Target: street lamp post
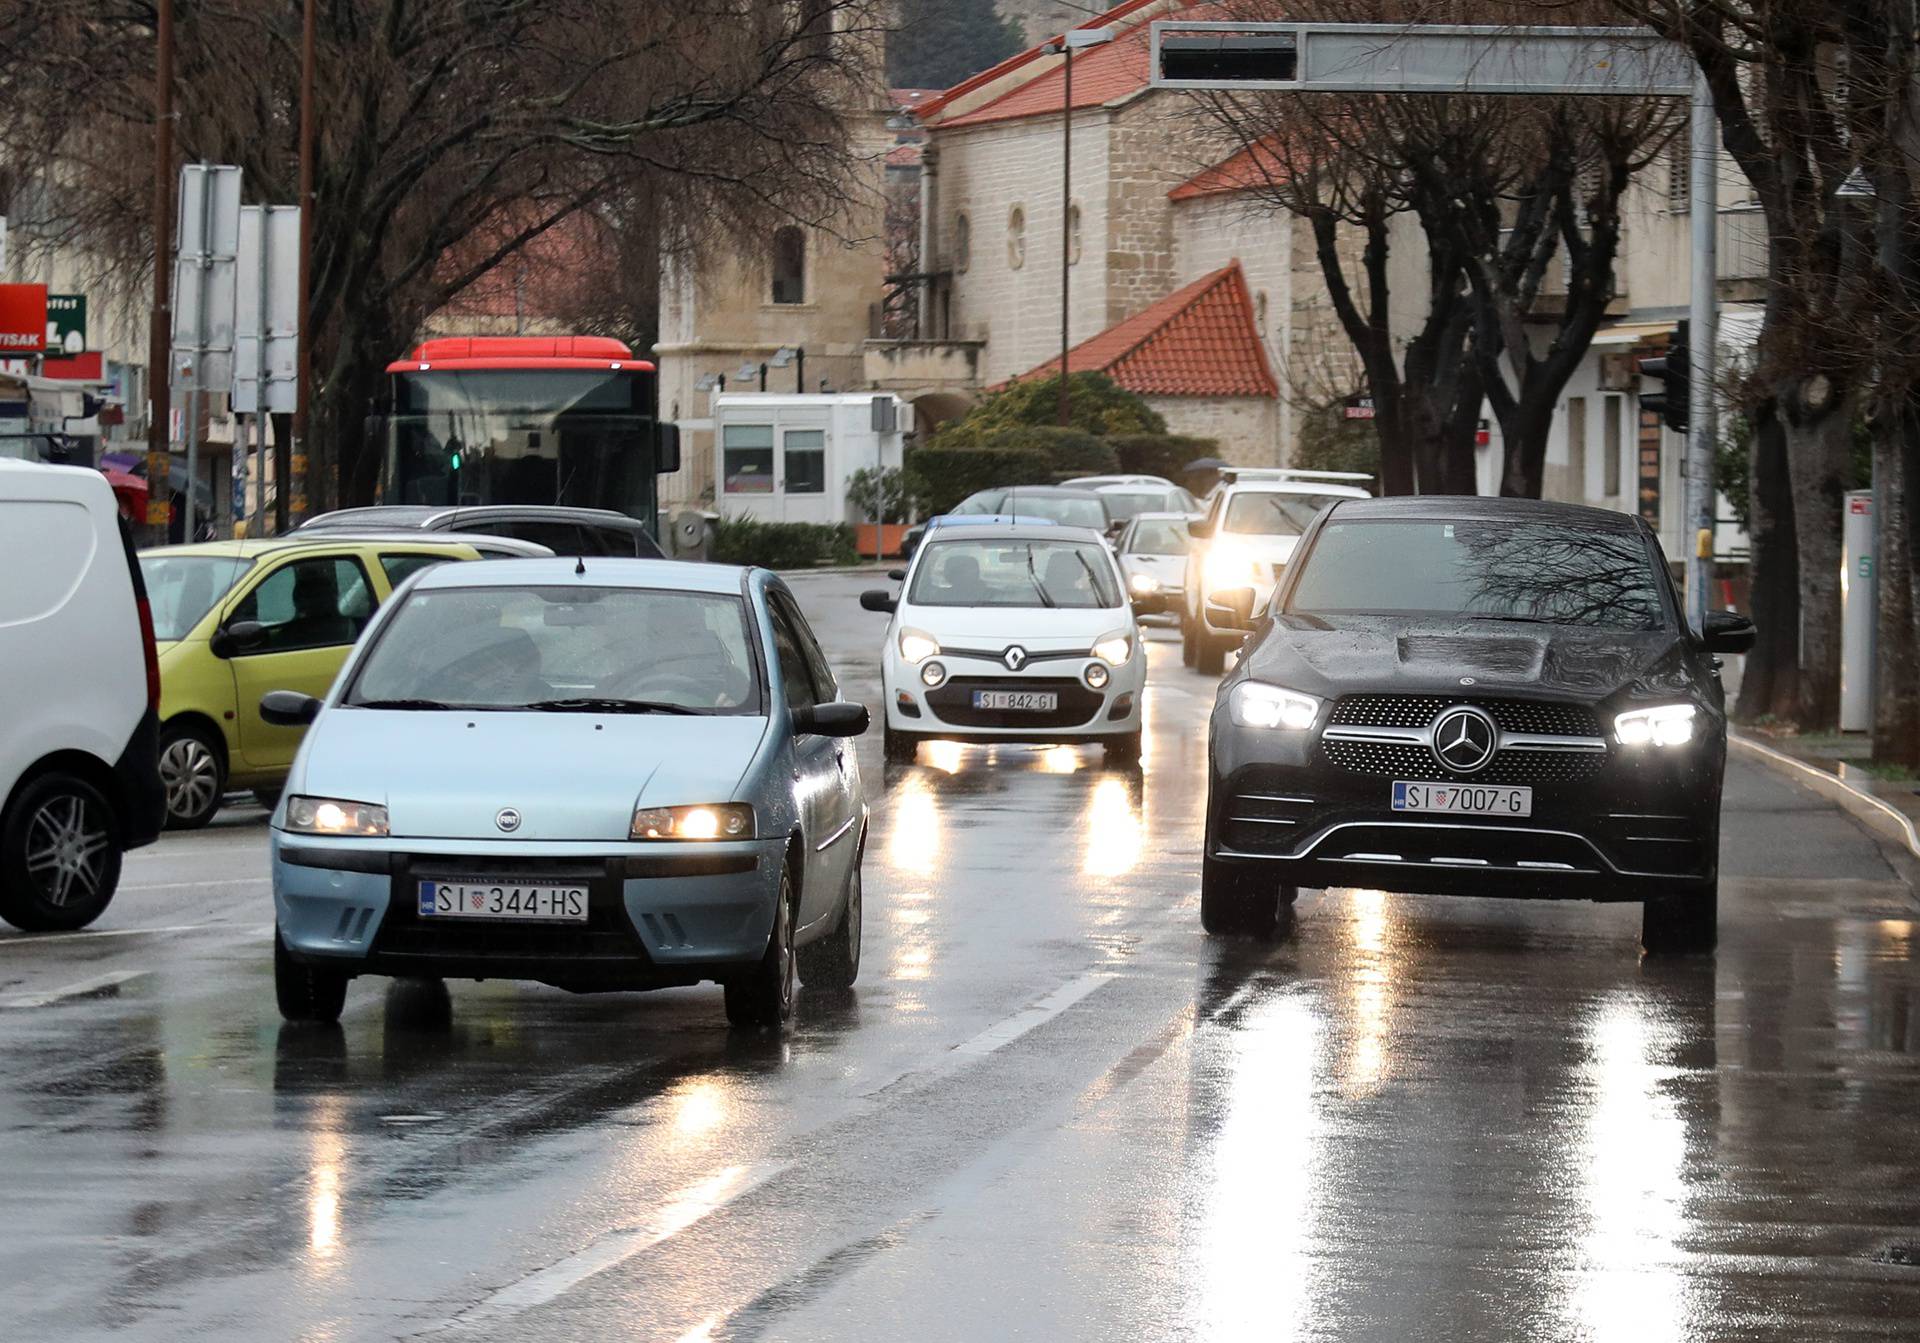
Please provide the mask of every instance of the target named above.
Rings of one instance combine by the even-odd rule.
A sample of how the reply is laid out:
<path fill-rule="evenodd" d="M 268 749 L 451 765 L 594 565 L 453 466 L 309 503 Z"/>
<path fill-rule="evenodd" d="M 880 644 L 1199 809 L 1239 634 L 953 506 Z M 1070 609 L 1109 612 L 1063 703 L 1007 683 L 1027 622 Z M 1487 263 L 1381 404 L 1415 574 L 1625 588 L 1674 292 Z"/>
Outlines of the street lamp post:
<path fill-rule="evenodd" d="M 1063 427 L 1071 424 L 1071 405 L 1068 378 L 1068 357 L 1070 346 L 1070 269 L 1073 262 L 1072 171 L 1072 86 L 1074 52 L 1112 42 L 1115 35 L 1111 27 L 1071 29 L 1059 39 L 1046 45 L 1045 52 L 1063 55 L 1063 165 L 1060 335 L 1061 347 L 1059 370 L 1058 422 Z"/>
<path fill-rule="evenodd" d="M 154 249 L 153 300 L 149 338 L 148 510 L 145 522 L 156 529 L 155 538 L 162 543 L 167 537 L 171 399 L 171 248 L 173 228 L 173 77 L 174 20 L 172 0 L 159 0 L 156 17 L 156 66 L 153 217 Z"/>

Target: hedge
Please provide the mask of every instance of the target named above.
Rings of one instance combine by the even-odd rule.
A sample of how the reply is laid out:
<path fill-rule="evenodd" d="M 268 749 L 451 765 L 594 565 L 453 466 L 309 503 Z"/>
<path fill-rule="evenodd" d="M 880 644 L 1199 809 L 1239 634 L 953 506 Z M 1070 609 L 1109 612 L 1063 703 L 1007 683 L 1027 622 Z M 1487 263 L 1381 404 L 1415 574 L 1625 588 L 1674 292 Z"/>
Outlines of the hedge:
<path fill-rule="evenodd" d="M 982 446 L 989 448 L 1032 450 L 1045 454 L 1054 481 L 1078 476 L 1110 474 L 1118 469 L 1117 458 L 1108 441 L 1080 429 L 1055 425 L 1017 427 L 998 432 Z"/>
<path fill-rule="evenodd" d="M 945 512 L 975 491 L 1001 486 L 1047 484 L 1055 479 L 1050 458 L 1042 451 L 1030 448 L 953 448 L 925 446 L 910 450 L 905 461 L 912 492 L 929 516 Z"/>
<path fill-rule="evenodd" d="M 820 564 L 852 564 L 858 562 L 851 526 L 761 521 L 747 517 L 720 521 L 715 524 L 712 551 L 715 562 L 781 569 L 805 568 Z"/>
<path fill-rule="evenodd" d="M 1179 482 L 1187 463 L 1204 458 L 1220 458 L 1220 443 L 1212 439 L 1170 434 L 1129 434 L 1115 436 L 1105 440 L 1117 458 L 1117 470 L 1124 473 L 1152 475 Z"/>
<path fill-rule="evenodd" d="M 982 446 L 1009 429 L 1055 425 L 1057 418 L 1059 380 L 1055 377 L 1013 383 L 983 399 L 959 419 L 941 426 L 933 440 L 938 447 Z M 1141 397 L 1118 386 L 1103 374 L 1086 372 L 1070 375 L 1070 415 L 1073 428 L 1101 436 L 1141 433 L 1165 434 L 1166 422 Z"/>

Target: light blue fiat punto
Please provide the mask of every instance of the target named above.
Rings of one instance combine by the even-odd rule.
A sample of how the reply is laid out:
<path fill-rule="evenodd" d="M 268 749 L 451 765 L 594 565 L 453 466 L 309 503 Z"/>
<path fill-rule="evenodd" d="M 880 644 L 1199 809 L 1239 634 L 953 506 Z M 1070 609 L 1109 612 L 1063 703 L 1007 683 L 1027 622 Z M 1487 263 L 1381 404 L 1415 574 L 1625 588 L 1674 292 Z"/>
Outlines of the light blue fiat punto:
<path fill-rule="evenodd" d="M 722 983 L 728 1019 L 738 1026 L 781 1026 L 792 1014 L 795 972 L 810 986 L 847 988 L 859 972 L 862 860 L 868 818 L 851 738 L 867 728 L 866 708 L 839 701 L 836 681 L 789 589 L 768 570 L 597 558 L 476 562 L 428 569 L 399 591 L 370 624 L 325 701 L 277 690 L 262 702 L 270 721 L 311 724 L 271 826 L 278 1006 L 288 1020 L 337 1020 L 350 978 L 360 975 L 527 979 L 581 992 Z"/>

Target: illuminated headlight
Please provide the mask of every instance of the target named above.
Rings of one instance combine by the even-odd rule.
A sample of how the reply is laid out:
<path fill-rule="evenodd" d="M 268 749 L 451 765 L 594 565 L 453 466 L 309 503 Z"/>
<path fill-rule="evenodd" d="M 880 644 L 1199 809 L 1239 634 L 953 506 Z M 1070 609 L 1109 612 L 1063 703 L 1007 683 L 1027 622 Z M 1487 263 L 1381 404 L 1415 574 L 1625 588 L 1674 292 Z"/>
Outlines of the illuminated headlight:
<path fill-rule="evenodd" d="M 911 629 L 902 629 L 898 639 L 898 647 L 901 657 L 909 663 L 918 663 L 939 654 L 940 646 L 937 640 L 923 632 Z"/>
<path fill-rule="evenodd" d="M 1670 748 L 1683 746 L 1692 741 L 1696 708 L 1692 705 L 1665 705 L 1623 713 L 1616 716 L 1615 729 L 1617 740 L 1624 746 L 1632 747 L 1650 745 Z"/>
<path fill-rule="evenodd" d="M 920 678 L 925 686 L 929 688 L 936 688 L 945 682 L 948 674 L 946 669 L 942 663 L 929 661 L 921 669 Z"/>
<path fill-rule="evenodd" d="M 1232 720 L 1237 726 L 1298 731 L 1310 728 L 1317 718 L 1321 703 L 1319 698 L 1268 684 L 1248 681 L 1236 685 L 1230 695 L 1229 706 Z"/>
<path fill-rule="evenodd" d="M 1207 590 L 1218 590 L 1255 586 L 1261 579 L 1253 559 L 1239 548 L 1230 546 L 1216 546 L 1209 551 L 1205 559 L 1203 573 Z"/>
<path fill-rule="evenodd" d="M 1102 690 L 1108 685 L 1111 675 L 1106 665 L 1100 662 L 1095 662 L 1088 665 L 1084 673 L 1084 681 L 1091 689 Z"/>
<path fill-rule="evenodd" d="M 1143 573 L 1134 573 L 1129 580 L 1129 587 L 1134 594 L 1144 596 L 1157 594 L 1161 588 L 1161 582 L 1151 574 Z"/>
<path fill-rule="evenodd" d="M 385 837 L 389 835 L 389 818 L 386 806 L 351 801 L 301 796 L 288 798 L 286 810 L 286 829 L 305 834 L 346 837 Z"/>
<path fill-rule="evenodd" d="M 695 841 L 752 839 L 755 832 L 755 820 L 752 807 L 747 804 L 732 803 L 661 808 L 642 808 L 635 811 L 629 837 L 635 840 L 676 840 Z"/>
<path fill-rule="evenodd" d="M 1132 652 L 1132 639 L 1130 634 L 1124 631 L 1120 631 L 1102 637 L 1093 646 L 1093 655 L 1114 667 L 1121 666 L 1129 660 Z"/>

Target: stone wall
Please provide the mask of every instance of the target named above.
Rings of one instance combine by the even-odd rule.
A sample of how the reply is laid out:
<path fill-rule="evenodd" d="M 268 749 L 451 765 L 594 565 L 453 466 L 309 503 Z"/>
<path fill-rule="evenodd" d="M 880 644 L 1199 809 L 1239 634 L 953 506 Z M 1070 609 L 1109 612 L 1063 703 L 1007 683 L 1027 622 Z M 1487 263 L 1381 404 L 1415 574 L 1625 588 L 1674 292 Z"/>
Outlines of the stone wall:
<path fill-rule="evenodd" d="M 1270 466 L 1285 465 L 1279 449 L 1280 404 L 1260 397 L 1147 397 L 1148 404 L 1165 418 L 1170 433 L 1215 439 L 1220 445 L 1222 456 L 1239 465 Z"/>

